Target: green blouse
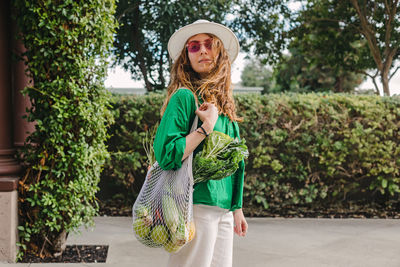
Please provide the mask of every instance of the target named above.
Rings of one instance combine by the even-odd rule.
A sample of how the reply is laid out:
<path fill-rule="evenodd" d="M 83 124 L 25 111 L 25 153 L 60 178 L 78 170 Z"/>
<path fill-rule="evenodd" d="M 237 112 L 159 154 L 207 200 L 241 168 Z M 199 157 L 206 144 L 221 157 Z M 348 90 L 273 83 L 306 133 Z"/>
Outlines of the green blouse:
<path fill-rule="evenodd" d="M 196 106 L 193 94 L 189 89 L 179 89 L 171 97 L 156 133 L 154 144 L 155 157 L 161 168 L 167 170 L 180 168 L 182 164 L 182 159 L 186 145 L 186 141 L 185 137 L 189 134 L 195 115 Z M 237 171 L 232 175 L 220 180 L 211 180 L 195 184 L 193 194 L 193 204 L 203 204 L 212 206 L 216 206 L 233 211 L 242 207 L 243 186 L 244 178 L 244 160 L 242 160 Z M 234 138 L 240 138 L 239 129 L 237 122 L 232 122 L 224 115 L 219 115 L 218 119 L 214 127 L 214 131 L 220 131 Z M 195 150 L 193 156 L 202 150 L 204 140 Z M 198 127 L 203 123 L 199 120 Z M 201 97 L 198 102 L 202 102 Z"/>

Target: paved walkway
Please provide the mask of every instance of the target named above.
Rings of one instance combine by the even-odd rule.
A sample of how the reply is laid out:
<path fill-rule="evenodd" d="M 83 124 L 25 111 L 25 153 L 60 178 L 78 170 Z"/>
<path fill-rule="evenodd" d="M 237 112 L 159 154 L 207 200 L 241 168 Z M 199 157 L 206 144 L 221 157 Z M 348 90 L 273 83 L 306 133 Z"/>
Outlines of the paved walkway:
<path fill-rule="evenodd" d="M 249 232 L 245 238 L 234 237 L 234 267 L 319 267 L 323 266 L 348 267 L 400 267 L 400 220 L 386 219 L 294 219 L 272 218 L 248 218 Z M 109 244 L 107 263 L 55 264 L 10 264 L 0 263 L 0 267 L 54 267 L 81 267 L 85 266 L 102 267 L 164 267 L 169 255 L 164 250 L 146 248 L 135 239 L 131 227 L 131 217 L 95 217 L 96 228 L 92 231 L 83 229 L 82 235 L 69 235 L 68 244 Z"/>

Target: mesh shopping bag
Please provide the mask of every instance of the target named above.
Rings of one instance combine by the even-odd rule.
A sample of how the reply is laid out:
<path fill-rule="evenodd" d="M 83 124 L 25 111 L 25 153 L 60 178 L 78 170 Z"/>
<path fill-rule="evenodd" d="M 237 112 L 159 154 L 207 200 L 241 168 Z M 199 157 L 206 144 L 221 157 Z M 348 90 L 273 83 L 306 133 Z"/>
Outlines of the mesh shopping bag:
<path fill-rule="evenodd" d="M 145 181 L 136 201 L 133 206 L 133 226 L 135 235 L 138 240 L 146 246 L 155 248 L 162 247 L 167 251 L 171 253 L 176 252 L 193 239 L 195 232 L 195 228 L 193 220 L 193 179 L 192 168 L 193 152 L 183 161 L 181 168 L 177 170 L 163 170 L 156 161 L 147 172 Z M 198 118 L 196 114 L 190 133 L 193 132 L 197 126 Z"/>

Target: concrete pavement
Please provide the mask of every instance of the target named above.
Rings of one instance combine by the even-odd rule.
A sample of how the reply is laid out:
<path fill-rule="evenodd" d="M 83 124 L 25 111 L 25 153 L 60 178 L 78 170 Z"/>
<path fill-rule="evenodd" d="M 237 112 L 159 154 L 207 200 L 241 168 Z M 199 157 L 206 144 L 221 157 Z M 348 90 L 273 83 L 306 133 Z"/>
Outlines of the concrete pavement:
<path fill-rule="evenodd" d="M 400 267 L 400 220 L 388 219 L 295 219 L 273 218 L 248 218 L 249 230 L 246 237 L 235 237 L 233 267 L 304 267 L 319 267 L 323 266 L 336 267 Z M 1 267 L 81 267 L 85 266 L 98 267 L 164 267 L 169 255 L 162 249 L 150 249 L 139 243 L 134 237 L 130 217 L 95 217 L 96 227 L 92 230 L 82 229 L 82 235 L 70 234 L 67 244 L 88 244 L 109 245 L 107 263 L 90 263 L 68 264 L 55 263 L 35 264 L 10 264 L 0 263 Z"/>

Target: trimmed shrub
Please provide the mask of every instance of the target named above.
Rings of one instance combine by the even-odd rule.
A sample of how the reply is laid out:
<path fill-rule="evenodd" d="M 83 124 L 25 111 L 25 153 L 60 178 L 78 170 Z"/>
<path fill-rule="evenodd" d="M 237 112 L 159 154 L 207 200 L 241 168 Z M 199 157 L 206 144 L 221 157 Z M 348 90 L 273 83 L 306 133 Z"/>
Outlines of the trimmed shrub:
<path fill-rule="evenodd" d="M 356 201 L 363 205 L 381 201 L 399 202 L 400 168 L 400 136 L 398 131 L 400 124 L 400 100 L 396 98 L 339 94 L 274 94 L 268 95 L 246 94 L 235 95 L 239 115 L 244 117 L 244 122 L 240 124 L 241 136 L 245 138 L 250 154 L 246 162 L 244 201 L 246 207 L 261 211 L 266 209 L 275 210 L 296 206 L 321 207 L 328 207 L 351 201 Z M 106 168 L 108 179 L 115 176 L 120 185 L 125 185 L 130 194 L 128 198 L 133 201 L 135 196 L 141 188 L 147 167 L 142 142 L 146 132 L 159 120 L 159 111 L 164 95 L 149 95 L 147 96 L 124 96 L 115 98 L 114 111 L 117 122 L 112 128 L 109 148 L 113 156 Z"/>
<path fill-rule="evenodd" d="M 98 190 L 98 185 L 101 169 L 108 155 L 105 143 L 107 136 L 107 127 L 112 121 L 112 116 L 108 108 L 109 95 L 103 87 L 107 68 L 107 60 L 112 45 L 116 24 L 114 17 L 115 7 L 115 0 L 67 1 L 33 1 L 15 0 L 14 5 L 18 26 L 21 33 L 20 37 L 28 52 L 24 54 L 28 74 L 34 82 L 34 86 L 25 88 L 24 93 L 29 96 L 33 107 L 28 112 L 28 120 L 36 123 L 36 129 L 27 139 L 27 144 L 21 156 L 26 166 L 26 171 L 19 185 L 20 219 L 19 233 L 20 237 L 18 259 L 27 253 L 48 257 L 61 255 L 65 247 L 65 242 L 69 232 L 74 231 L 82 225 L 88 226 L 93 225 L 93 218 L 98 210 L 95 194 Z"/>
<path fill-rule="evenodd" d="M 281 209 L 292 205 L 325 206 L 335 205 L 348 200 L 359 201 L 364 204 L 376 201 L 379 196 L 385 195 L 385 199 L 398 201 L 400 178 L 400 165 L 399 152 L 400 136 L 398 132 L 400 115 L 400 99 L 375 96 L 360 96 L 340 94 L 282 94 L 263 97 L 251 96 L 238 96 L 239 109 L 246 119 L 242 127 L 242 135 L 248 142 L 250 149 L 250 155 L 247 166 L 246 187 L 245 197 L 248 204 L 256 206 L 262 204 L 263 208 Z"/>

